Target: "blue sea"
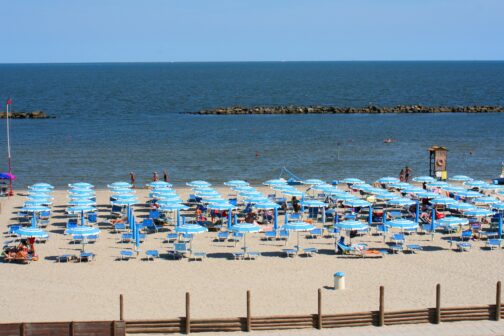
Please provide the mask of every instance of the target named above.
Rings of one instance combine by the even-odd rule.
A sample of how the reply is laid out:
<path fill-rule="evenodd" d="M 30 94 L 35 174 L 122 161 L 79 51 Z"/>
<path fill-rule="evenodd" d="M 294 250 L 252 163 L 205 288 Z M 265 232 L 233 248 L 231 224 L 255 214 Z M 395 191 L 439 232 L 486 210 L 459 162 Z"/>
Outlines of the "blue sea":
<path fill-rule="evenodd" d="M 449 175 L 463 174 L 486 179 L 496 177 L 504 160 L 504 114 L 369 115 L 205 116 L 180 114 L 215 107 L 241 105 L 330 105 L 347 106 L 415 104 L 432 105 L 504 105 L 504 62 L 253 62 L 246 63 L 23 64 L 0 65 L 0 99 L 13 98 L 13 110 L 22 111 L 42 110 L 57 118 L 46 120 L 13 120 L 11 124 L 13 171 L 18 177 L 15 186 L 21 188 L 38 181 L 45 181 L 60 187 L 72 182 L 87 181 L 99 186 L 118 180 L 127 180 L 129 172 L 134 172 L 139 182 L 149 180 L 153 172 L 167 170 L 172 181 L 182 183 L 189 180 L 202 179 L 217 183 L 238 178 L 257 183 L 278 176 L 283 165 L 302 178 L 321 178 L 328 181 L 346 177 L 357 177 L 370 181 L 383 176 L 396 176 L 406 164 L 418 175 L 428 173 L 428 146 L 445 145 L 449 150 L 447 163 Z M 7 170 L 5 124 L 3 119 L 0 123 L 0 152 L 2 169 Z M 385 138 L 397 139 L 394 144 L 383 144 Z"/>

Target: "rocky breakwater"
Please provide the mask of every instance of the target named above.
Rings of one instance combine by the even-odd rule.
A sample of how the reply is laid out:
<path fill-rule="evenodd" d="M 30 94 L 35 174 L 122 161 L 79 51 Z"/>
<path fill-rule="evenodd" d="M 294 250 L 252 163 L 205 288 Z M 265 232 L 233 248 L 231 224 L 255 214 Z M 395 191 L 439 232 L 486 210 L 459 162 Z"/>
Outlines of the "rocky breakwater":
<path fill-rule="evenodd" d="M 319 106 L 275 106 L 267 107 L 263 106 L 247 107 L 237 106 L 202 110 L 197 112 L 188 112 L 188 114 L 203 115 L 233 115 L 256 114 L 276 114 L 280 115 L 287 114 L 387 114 L 400 113 L 404 114 L 411 113 L 481 113 L 504 112 L 504 106 L 433 106 L 411 105 L 400 105 L 392 107 L 381 107 L 370 105 L 372 106 L 358 107 Z"/>
<path fill-rule="evenodd" d="M 56 118 L 54 117 L 46 114 L 45 112 L 41 111 L 35 111 L 31 112 L 9 112 L 9 118 L 12 119 L 47 119 Z M 7 117 L 6 112 L 0 112 L 0 119 L 4 119 Z"/>

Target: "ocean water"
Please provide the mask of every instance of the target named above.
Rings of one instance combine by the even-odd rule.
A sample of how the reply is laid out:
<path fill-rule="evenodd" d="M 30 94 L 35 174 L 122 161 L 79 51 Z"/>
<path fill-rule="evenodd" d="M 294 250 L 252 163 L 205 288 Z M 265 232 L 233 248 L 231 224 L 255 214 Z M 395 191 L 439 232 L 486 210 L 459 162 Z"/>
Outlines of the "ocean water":
<path fill-rule="evenodd" d="M 401 168 L 408 164 L 418 174 L 428 174 L 428 147 L 435 144 L 448 147 L 448 173 L 469 175 L 487 179 L 498 176 L 504 156 L 504 114 L 366 115 L 216 116 L 196 116 L 179 113 L 223 106 L 310 104 L 349 106 L 413 104 L 436 105 L 504 105 L 504 62 L 266 62 L 262 63 L 167 63 L 103 64 L 40 64 L 0 65 L 0 99 L 13 98 L 13 110 L 22 111 L 43 110 L 57 118 L 46 120 L 11 120 L 13 171 L 18 177 L 16 187 L 21 188 L 38 181 L 46 181 L 60 187 L 83 179 L 100 187 L 117 180 L 127 180 L 129 172 L 135 172 L 138 182 L 147 181 L 155 171 L 167 170 L 172 181 L 179 183 L 195 179 L 203 179 L 217 183 L 237 178 L 258 182 L 278 176 L 283 165 L 302 178 L 321 178 L 328 181 L 351 176 L 371 181 L 382 176 L 397 176 Z M 5 124 L 4 119 L 0 123 L 0 168 L 7 170 Z M 397 143 L 383 144 L 384 138 L 395 138 Z"/>

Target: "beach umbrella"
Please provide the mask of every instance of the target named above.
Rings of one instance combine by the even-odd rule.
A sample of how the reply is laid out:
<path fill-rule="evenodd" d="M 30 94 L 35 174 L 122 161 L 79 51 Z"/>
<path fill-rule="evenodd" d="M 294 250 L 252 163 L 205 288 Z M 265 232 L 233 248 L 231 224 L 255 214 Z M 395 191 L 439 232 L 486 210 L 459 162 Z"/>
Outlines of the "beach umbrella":
<path fill-rule="evenodd" d="M 401 196 L 388 192 L 381 192 L 383 193 L 379 193 L 375 194 L 375 197 L 378 199 L 384 200 L 388 200 L 396 198 L 398 198 Z"/>
<path fill-rule="evenodd" d="M 341 230 L 349 231 L 358 230 L 356 231 L 364 230 L 368 228 L 367 224 L 361 221 L 355 220 L 347 220 L 339 222 L 338 222 L 334 224 L 334 227 L 338 228 Z"/>
<path fill-rule="evenodd" d="M 332 185 L 325 183 L 321 184 L 313 185 L 311 188 L 311 190 L 319 191 L 332 190 L 336 188 Z"/>
<path fill-rule="evenodd" d="M 96 208 L 94 206 L 88 205 L 78 205 L 76 206 L 75 206 L 67 208 L 67 212 L 71 214 L 82 213 L 92 212 L 96 211 Z"/>
<path fill-rule="evenodd" d="M 326 207 L 327 207 L 327 204 L 321 201 L 317 200 L 304 200 L 300 202 L 303 207 L 315 208 Z"/>
<path fill-rule="evenodd" d="M 260 202 L 262 203 L 257 203 L 253 205 L 254 208 L 264 210 L 274 210 L 279 208 L 281 207 L 277 204 L 272 202 Z"/>
<path fill-rule="evenodd" d="M 110 203 L 113 205 L 120 206 L 130 206 L 135 204 L 139 201 L 136 199 L 120 199 L 118 200 L 114 200 Z"/>
<path fill-rule="evenodd" d="M 471 201 L 476 204 L 491 204 L 499 202 L 499 200 L 494 197 L 487 196 L 485 197 L 481 197 L 475 198 Z"/>
<path fill-rule="evenodd" d="M 419 177 L 415 177 L 411 180 L 414 182 L 423 183 L 431 183 L 435 181 L 435 179 L 433 177 L 429 176 L 417 176 Z"/>
<path fill-rule="evenodd" d="M 20 212 L 37 213 L 37 212 L 50 211 L 50 208 L 46 207 L 47 206 L 35 205 L 31 205 L 29 206 L 25 206 L 20 209 Z"/>
<path fill-rule="evenodd" d="M 344 204 L 348 206 L 353 208 L 360 207 L 367 207 L 371 206 L 371 203 L 361 199 L 351 199 L 344 201 Z"/>
<path fill-rule="evenodd" d="M 162 195 L 157 197 L 157 200 L 162 201 L 171 201 L 182 202 L 182 199 L 177 195 Z"/>
<path fill-rule="evenodd" d="M 401 193 L 412 193 L 425 192 L 427 191 L 419 187 L 415 186 L 410 186 L 410 187 L 402 189 Z"/>
<path fill-rule="evenodd" d="M 442 187 L 443 190 L 451 193 L 466 192 L 467 190 L 465 188 L 461 187 L 452 186 Z"/>
<path fill-rule="evenodd" d="M 185 184 L 191 187 L 210 187 L 211 185 L 210 183 L 205 181 L 200 180 L 196 180 L 194 181 L 188 182 Z"/>
<path fill-rule="evenodd" d="M 87 244 L 87 237 L 100 234 L 101 232 L 99 228 L 83 225 L 85 226 L 80 226 L 73 228 L 67 229 L 64 234 L 81 236 L 85 239 L 82 239 L 81 244 L 82 242 L 82 251 L 84 251 L 85 244 Z"/>
<path fill-rule="evenodd" d="M 449 180 L 454 181 L 461 182 L 472 181 L 473 179 L 467 176 L 463 175 L 456 175 L 450 178 L 449 179 Z"/>
<path fill-rule="evenodd" d="M 393 183 L 389 184 L 389 188 L 390 187 L 401 190 L 412 187 L 412 185 L 408 183 L 404 182 L 395 182 L 397 183 Z"/>
<path fill-rule="evenodd" d="M 216 191 L 212 190 L 213 191 L 205 191 L 195 192 L 195 195 L 199 197 L 219 197 L 220 195 L 220 193 Z"/>
<path fill-rule="evenodd" d="M 202 197 L 202 202 L 205 203 L 227 203 L 228 201 L 228 200 L 223 198 L 219 196 L 217 197 Z"/>
<path fill-rule="evenodd" d="M 70 200 L 68 204 L 71 206 L 91 206 L 96 205 L 96 202 L 88 199 L 83 199 L 79 200 Z"/>
<path fill-rule="evenodd" d="M 38 187 L 50 189 L 54 189 L 54 186 L 51 185 L 47 183 L 36 183 L 31 186 L 32 187 L 38 188 Z"/>
<path fill-rule="evenodd" d="M 251 197 L 264 196 L 261 192 L 257 191 L 241 191 L 240 193 L 239 191 L 239 196 L 244 197 Z"/>
<path fill-rule="evenodd" d="M 388 206 L 389 205 L 396 206 L 410 206 L 416 204 L 417 204 L 417 202 L 413 200 L 406 198 L 395 198 L 387 201 Z"/>
<path fill-rule="evenodd" d="M 145 185 L 151 188 L 167 188 L 172 187 L 172 184 L 164 181 L 154 181 L 147 184 Z"/>
<path fill-rule="evenodd" d="M 498 203 L 496 203 L 492 204 L 492 209 L 499 211 L 504 211 L 504 203 L 500 202 Z"/>
<path fill-rule="evenodd" d="M 459 202 L 458 202 L 456 203 L 448 204 L 447 207 L 449 209 L 459 211 L 464 211 L 477 209 L 478 208 L 474 205 L 469 203 Z"/>
<path fill-rule="evenodd" d="M 301 181 L 301 183 L 308 185 L 318 185 L 325 184 L 325 181 L 318 179 L 309 179 Z"/>
<path fill-rule="evenodd" d="M 52 190 L 44 190 L 40 191 L 36 190 L 29 190 L 27 196 L 28 197 L 33 197 L 31 196 L 40 197 L 53 197 L 51 193 L 52 193 Z"/>
<path fill-rule="evenodd" d="M 451 198 L 443 198 L 439 197 L 441 198 L 437 198 L 429 200 L 430 203 L 436 205 L 446 205 L 444 206 L 451 204 L 457 203 L 457 201 Z"/>
<path fill-rule="evenodd" d="M 233 226 L 231 230 L 234 232 L 240 233 L 244 235 L 244 245 L 243 249 L 246 254 L 247 249 L 246 246 L 246 237 L 248 233 L 253 233 L 260 232 L 262 228 L 258 225 L 251 223 L 239 223 L 234 225 Z"/>
<path fill-rule="evenodd" d="M 485 209 L 478 208 L 476 209 L 468 210 L 463 212 L 463 215 L 469 217 L 485 217 L 490 216 L 494 214 L 493 211 Z"/>
<path fill-rule="evenodd" d="M 39 199 L 37 200 L 31 200 L 27 201 L 24 203 L 24 207 L 37 206 L 47 206 L 52 205 L 52 204 L 51 200 L 47 199 Z"/>
<path fill-rule="evenodd" d="M 236 209 L 236 206 L 228 202 L 224 202 L 220 203 L 212 203 L 208 204 L 208 208 L 212 210 L 223 211 L 229 210 Z"/>
<path fill-rule="evenodd" d="M 53 188 L 42 186 L 29 186 L 28 189 L 31 192 L 53 192 Z"/>
<path fill-rule="evenodd" d="M 397 178 L 393 177 L 383 177 L 379 179 L 378 178 L 378 182 L 382 184 L 388 184 L 400 182 L 401 181 Z"/>
<path fill-rule="evenodd" d="M 442 181 L 436 181 L 431 183 L 430 183 L 426 186 L 429 188 L 442 188 L 447 187 L 450 185 L 446 182 Z"/>
<path fill-rule="evenodd" d="M 14 232 L 20 236 L 26 238 L 48 238 L 48 233 L 42 229 L 38 228 L 30 227 L 21 227 Z"/>
<path fill-rule="evenodd" d="M 84 182 L 76 182 L 78 183 L 69 184 L 68 186 L 73 189 L 74 188 L 87 189 L 94 188 L 94 186 L 92 184 Z"/>
<path fill-rule="evenodd" d="M 112 188 L 114 189 L 110 189 L 110 191 L 113 195 L 116 194 L 135 194 L 136 192 L 136 190 L 131 188 Z"/>
<path fill-rule="evenodd" d="M 156 201 L 157 204 L 162 207 L 169 205 L 178 204 L 182 203 L 181 202 L 180 198 L 178 199 L 161 199 Z"/>
<path fill-rule="evenodd" d="M 186 224 L 175 227 L 175 232 L 179 234 L 192 234 L 190 235 L 198 234 L 206 232 L 209 230 L 205 227 L 197 224 Z M 192 238 L 190 241 L 190 250 L 192 250 Z"/>
<path fill-rule="evenodd" d="M 504 186 L 500 185 L 492 184 L 486 184 L 479 187 L 480 190 L 500 190 L 504 188 Z"/>
<path fill-rule="evenodd" d="M 289 222 L 283 225 L 283 229 L 289 231 L 293 231 L 297 232 L 297 243 L 296 250 L 298 251 L 300 250 L 299 241 L 299 232 L 304 231 L 310 231 L 316 228 L 312 225 L 308 223 L 304 222 Z"/>
<path fill-rule="evenodd" d="M 133 186 L 130 183 L 121 181 L 119 182 L 115 182 L 111 184 L 108 185 L 108 188 L 112 189 L 123 188 L 130 188 Z"/>
<path fill-rule="evenodd" d="M 357 178 L 346 178 L 340 181 L 341 183 L 350 184 L 359 184 L 364 183 L 366 182 Z"/>
<path fill-rule="evenodd" d="M 67 198 L 69 198 L 69 201 L 82 200 L 96 201 L 94 196 L 86 195 L 71 195 Z"/>
<path fill-rule="evenodd" d="M 463 183 L 465 187 L 466 186 L 472 188 L 479 187 L 487 185 L 487 182 L 480 180 L 471 180 L 473 181 L 468 181 Z"/>
<path fill-rule="evenodd" d="M 68 191 L 69 195 L 80 195 L 95 196 L 95 191 L 91 189 L 71 189 Z"/>
<path fill-rule="evenodd" d="M 29 194 L 28 197 L 29 200 L 50 200 L 54 199 L 54 197 L 48 194 L 44 193 L 39 193 L 41 194 Z"/>
<path fill-rule="evenodd" d="M 277 185 L 286 185 L 287 183 L 288 182 L 284 179 L 273 179 L 263 182 L 264 185 L 272 186 Z"/>
<path fill-rule="evenodd" d="M 173 203 L 171 204 L 167 204 L 163 206 L 160 207 L 160 210 L 163 211 L 171 211 L 188 210 L 189 208 L 189 207 L 183 204 L 177 203 Z"/>
<path fill-rule="evenodd" d="M 0 179 L 11 180 L 16 180 L 16 176 L 11 173 L 6 172 L 2 172 L 1 174 L 0 172 Z"/>
<path fill-rule="evenodd" d="M 438 198 L 440 195 L 436 193 L 427 191 L 422 191 L 414 193 L 415 194 L 417 198 L 422 199 L 431 199 Z"/>
<path fill-rule="evenodd" d="M 408 229 L 414 229 L 418 228 L 418 223 L 414 221 L 406 219 L 398 218 L 400 219 L 389 220 L 391 221 L 386 221 L 386 225 L 392 228 L 395 228 L 403 230 Z"/>
<path fill-rule="evenodd" d="M 244 191 L 257 191 L 256 188 L 255 188 L 251 186 L 239 186 L 231 188 L 235 191 L 239 192 Z"/>
<path fill-rule="evenodd" d="M 293 190 L 298 190 L 294 187 L 286 184 L 282 185 L 276 185 L 269 187 L 275 191 L 284 192 L 282 191 Z"/>
<path fill-rule="evenodd" d="M 339 201 L 345 201 L 357 199 L 357 197 L 348 193 L 344 192 L 345 193 L 331 195 L 335 197 L 332 197 Z"/>
<path fill-rule="evenodd" d="M 224 185 L 232 187 L 238 187 L 249 186 L 249 183 L 245 181 L 241 180 L 231 180 L 226 182 L 225 181 Z"/>
<path fill-rule="evenodd" d="M 466 198 L 475 198 L 482 197 L 482 194 L 478 192 L 469 190 L 465 190 L 467 191 L 461 191 L 456 193 L 458 196 Z"/>
<path fill-rule="evenodd" d="M 304 193 L 294 188 L 292 189 L 286 190 L 282 190 L 281 192 L 286 195 L 300 197 L 304 196 Z"/>
<path fill-rule="evenodd" d="M 469 224 L 469 222 L 467 218 L 463 218 L 457 217 L 449 216 L 437 220 L 437 224 L 440 226 L 447 228 L 456 227 L 461 227 L 461 226 Z"/>

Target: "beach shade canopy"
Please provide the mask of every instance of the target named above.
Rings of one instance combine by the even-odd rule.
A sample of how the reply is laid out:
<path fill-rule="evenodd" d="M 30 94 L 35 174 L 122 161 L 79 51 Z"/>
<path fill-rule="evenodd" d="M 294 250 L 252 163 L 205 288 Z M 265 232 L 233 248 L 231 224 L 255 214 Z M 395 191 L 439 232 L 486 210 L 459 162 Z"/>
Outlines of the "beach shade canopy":
<path fill-rule="evenodd" d="M 504 203 L 498 202 L 500 203 L 496 203 L 492 204 L 492 209 L 499 211 L 503 211 L 504 209 Z"/>
<path fill-rule="evenodd" d="M 54 186 L 50 184 L 41 182 L 42 183 L 36 183 L 31 186 L 32 187 L 38 188 L 41 187 L 41 188 L 54 189 Z"/>
<path fill-rule="evenodd" d="M 416 204 L 416 201 L 406 198 L 396 198 L 387 201 L 387 204 L 393 206 L 410 206 Z"/>
<path fill-rule="evenodd" d="M 454 199 L 446 197 L 441 197 L 437 198 L 429 200 L 430 203 L 436 205 L 447 205 L 456 203 L 458 202 Z"/>
<path fill-rule="evenodd" d="M 171 211 L 188 210 L 189 208 L 189 207 L 183 204 L 178 203 L 174 203 L 172 204 L 168 204 L 160 207 L 160 210 L 163 211 Z"/>
<path fill-rule="evenodd" d="M 251 186 L 239 186 L 231 188 L 235 191 L 239 192 L 244 191 L 257 191 L 256 188 L 255 188 Z"/>
<path fill-rule="evenodd" d="M 397 178 L 393 177 L 383 177 L 379 179 L 376 181 L 382 184 L 388 184 L 400 182 L 401 181 Z"/>
<path fill-rule="evenodd" d="M 95 196 L 95 191 L 91 189 L 71 189 L 68 191 L 69 195 L 80 195 Z"/>
<path fill-rule="evenodd" d="M 240 193 L 239 191 L 239 196 L 244 197 L 251 197 L 264 196 L 261 192 L 257 191 L 241 191 Z"/>
<path fill-rule="evenodd" d="M 96 205 L 96 202 L 92 200 L 87 199 L 83 199 L 81 200 L 70 200 L 68 204 L 71 206 L 92 206 Z"/>
<path fill-rule="evenodd" d="M 221 197 L 203 197 L 202 200 L 202 202 L 207 204 L 212 203 L 228 203 L 228 200 Z"/>
<path fill-rule="evenodd" d="M 189 182 L 188 182 L 185 184 L 191 187 L 209 187 L 212 185 L 209 182 L 201 180 L 197 180 Z"/>
<path fill-rule="evenodd" d="M 1 174 L 0 172 L 0 179 L 11 180 L 16 180 L 16 176 L 10 173 L 6 172 L 2 172 Z"/>
<path fill-rule="evenodd" d="M 339 228 L 339 229 L 348 231 L 355 230 L 364 230 L 368 228 L 367 224 L 361 221 L 355 220 L 346 220 L 334 224 L 334 227 Z"/>
<path fill-rule="evenodd" d="M 401 230 L 418 228 L 418 223 L 414 221 L 406 219 L 403 219 L 399 218 L 401 219 L 396 219 L 388 221 L 384 224 L 392 228 L 402 229 Z"/>
<path fill-rule="evenodd" d="M 220 203 L 212 203 L 208 204 L 208 208 L 212 210 L 223 211 L 228 211 L 236 208 L 236 206 L 228 202 L 224 202 Z"/>
<path fill-rule="evenodd" d="M 53 188 L 48 187 L 44 186 L 29 186 L 28 188 L 29 192 L 44 192 L 48 193 L 53 192 Z"/>
<path fill-rule="evenodd" d="M 155 181 L 148 183 L 145 185 L 151 188 L 167 188 L 172 187 L 172 184 L 164 181 Z"/>
<path fill-rule="evenodd" d="M 29 206 L 25 206 L 20 209 L 21 212 L 31 212 L 36 213 L 34 212 L 50 211 L 50 208 L 45 206 L 39 205 L 31 205 Z"/>
<path fill-rule="evenodd" d="M 182 201 L 179 197 L 178 199 L 161 199 L 156 201 L 157 204 L 162 207 L 165 206 L 176 204 L 181 204 Z"/>
<path fill-rule="evenodd" d="M 311 208 L 317 208 L 326 207 L 329 205 L 319 200 L 304 200 L 300 202 L 301 206 Z"/>
<path fill-rule="evenodd" d="M 464 186 L 471 187 L 471 188 L 484 186 L 487 185 L 487 182 L 479 180 L 472 180 L 474 181 L 470 181 L 464 182 Z"/>
<path fill-rule="evenodd" d="M 357 197 L 348 193 L 344 192 L 343 193 L 333 194 L 333 198 L 339 201 L 344 201 L 353 200 L 357 199 Z"/>
<path fill-rule="evenodd" d="M 448 228 L 453 227 L 461 226 L 469 224 L 469 220 L 467 218 L 463 218 L 451 216 L 447 217 L 446 217 L 436 220 L 436 224 L 440 226 Z"/>
<path fill-rule="evenodd" d="M 245 198 L 245 202 L 250 203 L 261 203 L 270 202 L 270 201 L 267 197 L 263 196 L 250 196 L 252 197 L 247 197 Z"/>
<path fill-rule="evenodd" d="M 499 201 L 497 198 L 489 196 L 483 196 L 485 197 L 481 197 L 475 198 L 471 201 L 476 204 L 489 204 L 498 203 Z"/>
<path fill-rule="evenodd" d="M 478 208 L 474 205 L 469 203 L 461 202 L 456 202 L 458 203 L 449 204 L 448 203 L 447 208 L 451 210 L 462 211 L 473 210 Z"/>
<path fill-rule="evenodd" d="M 48 238 L 48 233 L 42 229 L 38 228 L 30 227 L 21 227 L 15 231 L 19 236 L 27 238 Z"/>
<path fill-rule="evenodd" d="M 456 175 L 450 178 L 449 179 L 449 180 L 453 181 L 462 182 L 470 181 L 474 180 L 470 177 L 463 175 Z"/>
<path fill-rule="evenodd" d="M 452 186 L 451 185 L 449 186 L 441 188 L 445 191 L 452 193 L 464 192 L 467 191 L 466 189 L 462 187 Z"/>
<path fill-rule="evenodd" d="M 28 200 L 36 201 L 37 200 L 42 200 L 49 201 L 53 200 L 54 197 L 45 193 L 40 193 L 42 194 L 34 194 L 28 195 Z"/>
<path fill-rule="evenodd" d="M 440 195 L 436 193 L 427 191 L 421 191 L 414 193 L 415 194 L 417 198 L 422 199 L 431 199 L 438 198 Z"/>
<path fill-rule="evenodd" d="M 419 187 L 415 186 L 410 186 L 410 187 L 402 189 L 402 192 L 405 193 L 412 193 L 425 192 L 427 191 Z"/>
<path fill-rule="evenodd" d="M 286 185 L 287 183 L 287 181 L 283 179 L 273 179 L 263 182 L 264 185 L 272 186 L 279 185 Z"/>
<path fill-rule="evenodd" d="M 120 206 L 129 206 L 133 205 L 137 203 L 137 199 L 122 199 L 120 200 L 115 200 L 111 202 L 113 205 Z"/>
<path fill-rule="evenodd" d="M 251 223 L 240 223 L 233 225 L 233 226 L 230 230 L 234 232 L 240 233 L 244 234 L 244 245 L 243 249 L 245 253 L 247 251 L 246 242 L 246 237 L 248 233 L 256 233 L 261 231 L 261 227 L 258 225 Z"/>
<path fill-rule="evenodd" d="M 206 227 L 196 224 L 183 224 L 185 225 L 176 226 L 175 228 L 175 232 L 181 234 L 197 234 L 209 231 Z"/>
<path fill-rule="evenodd" d="M 320 191 L 324 192 L 323 191 L 336 189 L 335 186 L 325 183 L 321 184 L 313 185 L 311 188 L 311 190 Z"/>
<path fill-rule="evenodd" d="M 130 188 L 133 186 L 130 183 L 121 181 L 119 182 L 115 182 L 111 184 L 108 185 L 109 190 L 110 189 L 126 188 Z"/>
<path fill-rule="evenodd" d="M 312 224 L 307 223 L 305 222 L 297 221 L 295 222 L 291 222 L 284 224 L 282 228 L 285 230 L 292 231 L 309 231 L 315 228 Z"/>
<path fill-rule="evenodd" d="M 426 182 L 427 183 L 431 183 L 435 181 L 435 179 L 433 177 L 429 176 L 417 176 L 419 177 L 415 177 L 411 180 L 414 182 L 422 183 Z"/>
<path fill-rule="evenodd" d="M 375 194 L 375 197 L 378 199 L 384 200 L 388 200 L 396 198 L 399 198 L 400 196 L 396 194 L 389 192 L 385 192 L 387 191 Z"/>
<path fill-rule="evenodd" d="M 371 203 L 361 199 L 350 199 L 350 200 L 343 201 L 345 205 L 353 208 L 358 207 L 367 207 L 371 206 Z"/>
<path fill-rule="evenodd" d="M 67 212 L 71 214 L 82 213 L 84 213 L 96 211 L 96 209 L 94 206 L 88 205 L 78 205 L 76 206 L 75 206 L 67 208 Z"/>
<path fill-rule="evenodd" d="M 429 183 L 427 186 L 427 187 L 432 188 L 442 188 L 447 187 L 450 185 L 446 182 L 442 181 L 434 181 L 436 182 Z"/>
<path fill-rule="evenodd" d="M 397 183 L 393 183 L 389 184 L 389 188 L 390 187 L 401 190 L 412 187 L 412 185 L 408 183 L 404 182 L 395 182 Z"/>
<path fill-rule="evenodd" d="M 83 225 L 85 226 L 80 226 L 73 228 L 72 228 L 65 230 L 65 234 L 74 235 L 78 235 L 87 236 L 100 234 L 101 232 L 99 228 L 90 226 L 87 226 Z"/>
<path fill-rule="evenodd" d="M 95 187 L 92 184 L 84 182 L 76 182 L 78 183 L 69 184 L 68 186 L 73 189 L 75 188 L 82 189 L 90 189 Z"/>
<path fill-rule="evenodd" d="M 173 201 L 182 202 L 182 199 L 177 195 L 159 195 L 161 196 L 155 197 L 160 201 Z"/>
<path fill-rule="evenodd" d="M 466 198 L 475 198 L 482 197 L 482 194 L 478 192 L 470 190 L 465 190 L 467 191 L 461 191 L 456 193 L 458 196 Z"/>
<path fill-rule="evenodd" d="M 502 185 L 490 184 L 486 184 L 481 186 L 480 185 L 479 189 L 484 190 L 500 190 L 504 188 L 504 186 Z"/>
<path fill-rule="evenodd" d="M 302 197 L 304 194 L 304 193 L 294 188 L 292 189 L 287 189 L 280 191 L 285 195 L 294 196 L 298 197 Z"/>
<path fill-rule="evenodd" d="M 280 208 L 281 207 L 277 204 L 272 202 L 260 202 L 262 203 L 257 203 L 252 206 L 257 209 L 268 210 L 272 210 Z"/>
<path fill-rule="evenodd" d="M 468 210 L 463 212 L 463 215 L 467 217 L 484 217 L 491 216 L 495 213 L 493 211 L 485 209 L 478 208 L 476 209 Z"/>
<path fill-rule="evenodd" d="M 128 195 L 121 194 L 117 195 L 113 195 L 112 197 L 114 201 L 138 201 L 138 199 L 136 195 Z"/>
<path fill-rule="evenodd" d="M 217 197 L 221 196 L 220 193 L 214 190 L 209 190 L 207 191 L 196 191 L 195 194 L 196 196 L 201 197 Z"/>
<path fill-rule="evenodd" d="M 301 181 L 301 183 L 308 185 L 318 185 L 325 184 L 325 181 L 318 179 L 309 179 Z"/>
<path fill-rule="evenodd" d="M 85 200 L 94 201 L 95 197 L 94 196 L 84 195 L 71 195 L 67 198 L 69 198 L 69 201 Z"/>
<path fill-rule="evenodd" d="M 115 190 L 111 190 L 111 197 L 115 197 L 116 195 L 129 196 L 134 196 L 136 193 L 136 191 L 132 189 L 113 189 Z"/>
<path fill-rule="evenodd" d="M 225 182 L 224 185 L 231 187 L 238 187 L 249 186 L 249 183 L 243 180 L 232 180 Z"/>
<path fill-rule="evenodd" d="M 271 190 L 272 189 L 276 191 L 282 192 L 286 190 L 298 190 L 292 186 L 285 184 L 278 184 L 280 185 L 275 185 L 271 186 Z"/>
<path fill-rule="evenodd" d="M 52 201 L 49 199 L 38 199 L 36 200 L 29 200 L 24 203 L 24 207 L 36 206 L 51 205 L 52 205 Z"/>
<path fill-rule="evenodd" d="M 362 180 L 357 178 L 346 178 L 342 180 L 341 179 L 340 183 L 351 184 L 359 184 L 364 183 L 366 182 Z"/>

